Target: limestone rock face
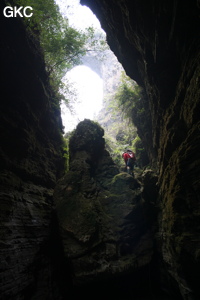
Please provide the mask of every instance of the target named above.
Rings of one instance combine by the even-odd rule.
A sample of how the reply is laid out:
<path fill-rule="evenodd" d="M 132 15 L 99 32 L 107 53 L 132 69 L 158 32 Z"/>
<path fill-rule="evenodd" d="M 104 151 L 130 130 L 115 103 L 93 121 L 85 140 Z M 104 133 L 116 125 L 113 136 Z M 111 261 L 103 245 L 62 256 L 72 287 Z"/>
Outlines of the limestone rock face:
<path fill-rule="evenodd" d="M 151 134 L 146 131 L 146 136 L 139 130 L 142 140 L 146 141 L 151 160 L 156 161 L 159 172 L 158 179 L 159 204 L 160 208 L 158 237 L 157 241 L 162 263 L 163 288 L 170 291 L 172 286 L 179 290 L 183 299 L 200 299 L 199 291 L 200 265 L 199 253 L 200 245 L 200 229 L 199 225 L 200 211 L 199 203 L 200 185 L 200 162 L 199 158 L 200 138 L 200 121 L 199 117 L 200 105 L 200 62 L 199 57 L 200 41 L 199 28 L 200 24 L 199 13 L 199 1 L 146 1 L 82 0 L 81 3 L 89 6 L 98 17 L 107 35 L 107 41 L 130 77 L 135 80 L 144 88 L 149 106 L 152 124 Z M 147 140 L 148 136 L 153 137 Z M 168 287 L 167 282 L 171 283 Z"/>
<path fill-rule="evenodd" d="M 70 170 L 58 183 L 55 190 L 54 196 L 60 231 L 63 242 L 65 255 L 69 260 L 72 266 L 75 285 L 81 285 L 119 276 L 141 268 L 151 263 L 153 252 L 153 206 L 142 198 L 140 186 L 139 182 L 131 176 L 126 173 L 120 173 L 108 153 L 104 148 L 103 130 L 96 124 L 88 120 L 81 121 L 72 136 L 70 142 L 70 151 L 71 155 L 70 164 Z"/>
<path fill-rule="evenodd" d="M 52 295 L 59 295 L 53 282 L 54 288 L 48 287 L 48 283 L 52 277 L 52 260 L 53 250 L 50 246 L 52 234 L 52 195 L 57 178 L 62 174 L 63 166 L 61 148 L 62 143 L 61 134 L 61 121 L 59 109 L 52 108 L 52 96 L 42 56 L 36 42 L 27 35 L 24 27 L 17 18 L 3 18 L 3 0 L 0 4 L 1 31 L 0 44 L 1 78 L 0 127 L 0 231 L 0 298 L 13 300 L 32 299 L 46 299 Z"/>

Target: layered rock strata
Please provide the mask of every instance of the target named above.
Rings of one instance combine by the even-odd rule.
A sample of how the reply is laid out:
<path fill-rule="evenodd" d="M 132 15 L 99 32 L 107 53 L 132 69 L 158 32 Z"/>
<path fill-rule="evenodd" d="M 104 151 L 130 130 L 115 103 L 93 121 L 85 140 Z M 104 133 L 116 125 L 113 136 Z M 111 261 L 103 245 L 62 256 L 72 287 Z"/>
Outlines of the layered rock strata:
<path fill-rule="evenodd" d="M 51 221 L 52 217 L 52 195 L 57 178 L 63 173 L 61 122 L 59 107 L 53 109 L 53 94 L 49 85 L 42 54 L 36 41 L 27 34 L 23 25 L 17 18 L 5 18 L 2 14 L 4 1 L 1 1 L 0 7 L 1 29 L 1 44 L 0 49 L 1 71 L 2 75 L 1 82 L 0 125 L 1 142 L 0 153 L 0 236 L 0 294 L 1 299 L 37 299 L 46 299 L 57 292 L 55 282 L 52 278 L 52 258 L 53 252 L 50 246 L 52 231 Z M 53 282 L 49 287 L 48 282 Z"/>
<path fill-rule="evenodd" d="M 159 178 L 158 182 L 160 207 L 158 243 L 161 256 L 164 277 L 163 288 L 170 290 L 172 286 L 176 285 L 180 291 L 183 299 L 199 299 L 200 295 L 198 284 L 200 265 L 199 253 L 200 245 L 200 228 L 198 223 L 200 216 L 199 202 L 200 186 L 199 166 L 200 126 L 199 116 L 200 106 L 200 84 L 199 54 L 200 38 L 199 27 L 200 23 L 199 14 L 199 1 L 146 1 L 82 0 L 81 3 L 89 6 L 98 17 L 107 35 L 107 41 L 130 77 L 143 87 L 149 104 L 152 123 L 152 134 L 141 135 L 143 141 L 152 136 L 146 143 L 150 159 L 158 161 Z M 171 282 L 170 286 L 166 287 L 166 281 Z"/>

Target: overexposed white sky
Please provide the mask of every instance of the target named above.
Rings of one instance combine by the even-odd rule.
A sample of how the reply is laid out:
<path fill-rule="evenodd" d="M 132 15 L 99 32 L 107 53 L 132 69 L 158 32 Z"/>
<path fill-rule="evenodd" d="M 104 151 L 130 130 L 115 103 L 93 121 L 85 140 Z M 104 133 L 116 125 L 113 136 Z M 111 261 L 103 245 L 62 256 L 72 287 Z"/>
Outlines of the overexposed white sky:
<path fill-rule="evenodd" d="M 63 124 L 65 128 L 64 131 L 66 132 L 70 131 L 74 129 L 78 123 L 86 118 L 90 119 L 94 119 L 95 115 L 99 112 L 102 107 L 103 93 L 103 81 L 96 73 L 86 66 L 77 66 L 67 73 L 65 76 L 69 81 L 73 81 L 76 89 L 77 89 L 78 98 L 76 103 L 73 104 L 73 114 L 69 111 L 63 103 L 61 106 L 61 112 Z M 69 25 L 82 30 L 90 26 L 100 29 L 101 27 L 99 21 L 89 8 L 85 6 L 81 6 L 79 3 L 79 0 L 54 0 L 59 5 L 62 15 L 68 18 Z"/>
<path fill-rule="evenodd" d="M 87 66 L 82 65 L 75 67 L 70 71 L 66 74 L 66 78 L 74 82 L 75 88 L 77 89 L 78 97 L 77 101 L 73 105 L 73 109 L 74 113 L 72 115 L 63 103 L 61 106 L 63 124 L 66 128 L 65 129 L 66 132 L 71 130 L 75 128 L 79 121 L 86 119 L 84 118 L 90 119 L 94 119 L 95 115 L 99 112 L 102 107 L 103 91 L 103 82 L 101 78 L 93 71 Z"/>
<path fill-rule="evenodd" d="M 99 21 L 93 13 L 88 7 L 80 5 L 80 0 L 55 0 L 56 4 L 59 6 L 61 14 L 67 18 L 68 18 L 70 27 L 71 26 L 73 26 L 79 29 L 83 29 L 88 27 L 92 25 L 97 28 L 101 28 L 100 22 Z"/>

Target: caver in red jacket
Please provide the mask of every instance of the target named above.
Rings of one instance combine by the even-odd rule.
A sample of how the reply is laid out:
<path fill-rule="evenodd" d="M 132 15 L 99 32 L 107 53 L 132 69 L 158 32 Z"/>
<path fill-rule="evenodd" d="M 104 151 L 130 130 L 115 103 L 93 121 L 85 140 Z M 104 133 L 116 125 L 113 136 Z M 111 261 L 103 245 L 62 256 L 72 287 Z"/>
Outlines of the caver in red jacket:
<path fill-rule="evenodd" d="M 129 150 L 128 150 L 122 154 L 122 156 L 124 159 L 128 173 L 129 173 L 129 169 L 131 171 L 133 171 L 134 165 L 135 159 L 136 161 L 135 153 L 133 151 Z"/>
<path fill-rule="evenodd" d="M 122 155 L 122 156 L 124 159 L 126 166 L 127 164 L 128 158 L 130 158 L 130 155 L 126 152 L 125 151 Z"/>

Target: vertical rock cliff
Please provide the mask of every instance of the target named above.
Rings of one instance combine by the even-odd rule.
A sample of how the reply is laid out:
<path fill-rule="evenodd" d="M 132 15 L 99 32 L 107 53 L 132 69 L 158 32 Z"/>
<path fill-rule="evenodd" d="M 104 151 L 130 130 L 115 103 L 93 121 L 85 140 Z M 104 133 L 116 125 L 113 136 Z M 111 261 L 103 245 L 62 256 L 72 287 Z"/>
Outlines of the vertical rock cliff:
<path fill-rule="evenodd" d="M 42 54 L 37 43 L 31 36 L 27 34 L 20 20 L 16 18 L 4 18 L 3 13 L 3 1 L 1 1 L 0 8 L 1 30 L 0 42 L 1 78 L 0 127 L 0 223 L 0 294 L 1 299 L 45 299 L 57 294 L 57 285 L 52 275 L 54 255 L 53 251 L 58 252 L 51 242 L 52 230 L 52 195 L 56 181 L 63 172 L 62 151 L 62 128 L 59 107 L 54 107 L 54 96 L 49 85 Z"/>
<path fill-rule="evenodd" d="M 200 185 L 199 169 L 200 125 L 199 115 L 200 107 L 200 91 L 199 52 L 200 36 L 199 1 L 146 1 L 82 0 L 81 3 L 89 6 L 98 17 L 107 35 L 108 43 L 125 69 L 128 75 L 144 88 L 149 103 L 152 123 L 152 140 L 148 140 L 149 153 L 152 153 L 152 159 L 157 161 L 159 173 L 158 181 L 160 210 L 159 221 L 159 230 L 157 236 L 158 246 L 160 253 L 163 275 L 163 288 L 170 289 L 167 285 L 167 280 L 178 287 L 183 299 L 196 299 L 200 298 L 198 283 L 200 264 L 199 254 L 200 244 L 200 229 L 198 223 L 200 215 L 199 201 Z"/>

